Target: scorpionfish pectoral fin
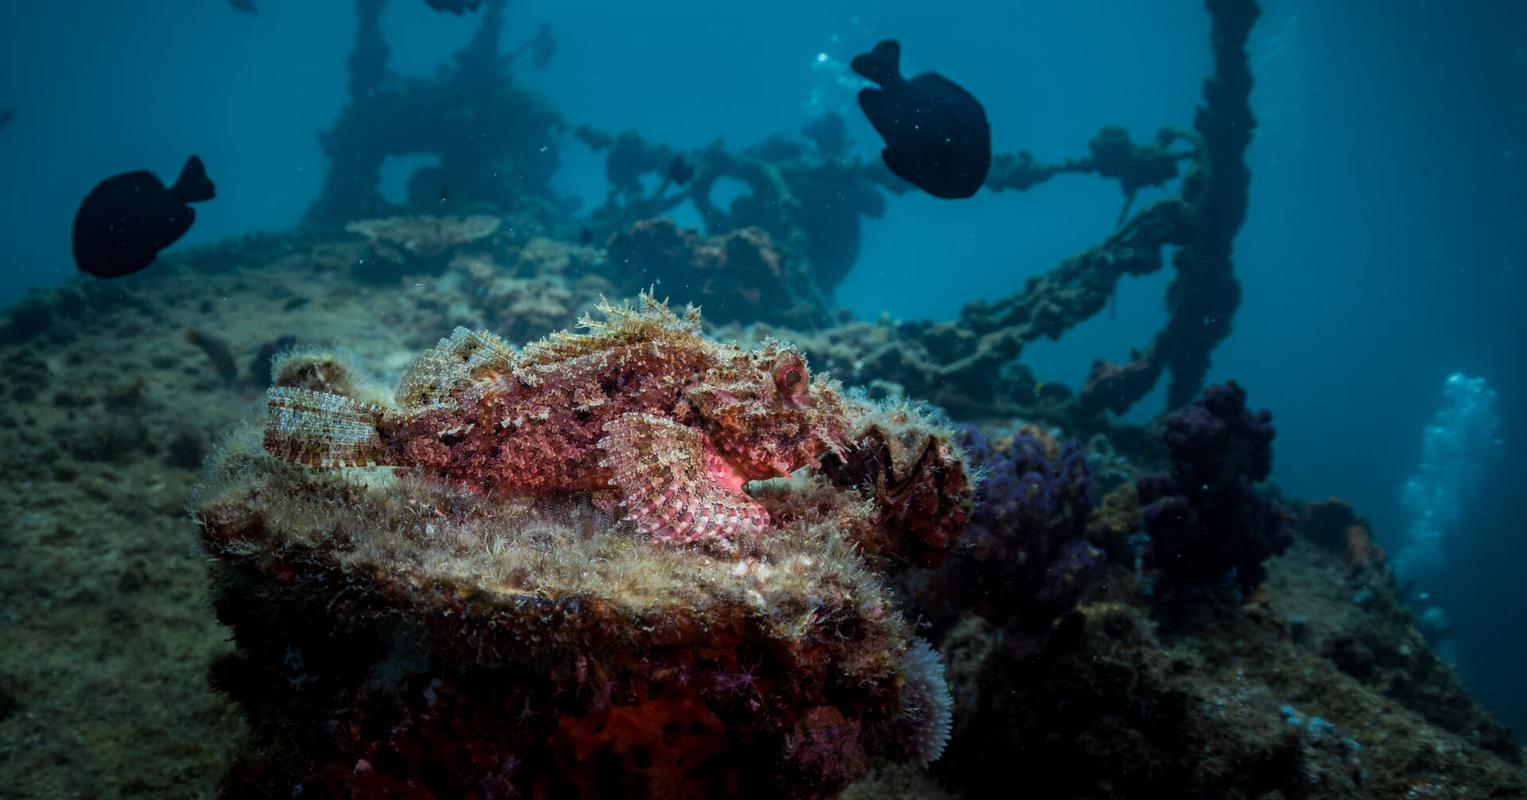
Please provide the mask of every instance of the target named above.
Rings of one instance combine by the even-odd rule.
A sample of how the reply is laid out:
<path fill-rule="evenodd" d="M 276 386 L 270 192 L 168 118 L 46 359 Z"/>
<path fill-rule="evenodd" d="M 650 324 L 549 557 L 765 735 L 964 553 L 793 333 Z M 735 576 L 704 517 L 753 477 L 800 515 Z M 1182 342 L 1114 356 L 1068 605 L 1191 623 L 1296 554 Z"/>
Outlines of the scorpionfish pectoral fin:
<path fill-rule="evenodd" d="M 613 472 L 612 482 L 627 512 L 626 519 L 635 521 L 639 531 L 659 541 L 685 543 L 713 539 L 728 540 L 737 532 L 757 533 L 769 524 L 769 513 L 741 489 L 742 479 L 707 447 L 703 433 L 670 419 L 643 413 L 627 413 L 607 423 L 599 446 L 608 454 L 601 464 Z"/>

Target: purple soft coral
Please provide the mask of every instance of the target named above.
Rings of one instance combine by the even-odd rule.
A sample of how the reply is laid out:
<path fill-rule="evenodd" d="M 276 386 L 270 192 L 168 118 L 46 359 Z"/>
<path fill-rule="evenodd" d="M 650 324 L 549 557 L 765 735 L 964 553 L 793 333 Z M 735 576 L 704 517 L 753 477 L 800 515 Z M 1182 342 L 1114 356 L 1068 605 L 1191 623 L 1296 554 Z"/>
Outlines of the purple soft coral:
<path fill-rule="evenodd" d="M 1090 492 L 1091 470 L 1080 444 L 1074 441 L 1058 447 L 1029 433 L 991 440 L 969 425 L 961 427 L 960 436 L 973 462 L 984 472 L 976 507 L 966 534 L 966 544 L 951 557 L 948 569 L 948 590 L 961 605 L 971 606 L 988 618 L 1001 622 L 1012 621 L 1026 627 L 1042 626 L 1073 606 L 1081 592 L 1102 566 L 1103 553 L 1086 541 L 1085 530 L 1092 503 Z"/>
<path fill-rule="evenodd" d="M 1231 579 L 1244 595 L 1255 589 L 1265 577 L 1264 559 L 1283 552 L 1293 539 L 1288 514 L 1280 502 L 1257 491 L 1253 483 L 1265 479 L 1271 471 L 1273 430 L 1269 411 L 1250 412 L 1246 408 L 1246 391 L 1233 381 L 1208 387 L 1201 398 L 1169 414 L 1163 435 L 1173 463 L 1172 472 L 1144 476 L 1137 482 L 1146 534 L 1150 537 L 1149 564 L 1160 570 L 1164 589 L 1168 594 L 1192 588 L 1211 587 Z"/>

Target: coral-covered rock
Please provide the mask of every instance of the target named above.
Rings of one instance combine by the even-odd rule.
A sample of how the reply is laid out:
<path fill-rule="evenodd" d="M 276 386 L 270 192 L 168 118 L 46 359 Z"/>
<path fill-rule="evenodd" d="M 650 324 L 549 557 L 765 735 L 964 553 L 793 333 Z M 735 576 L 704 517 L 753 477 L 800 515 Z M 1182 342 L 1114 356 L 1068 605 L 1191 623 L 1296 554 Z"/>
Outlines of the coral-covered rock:
<path fill-rule="evenodd" d="M 654 698 L 592 711 L 580 717 L 562 716 L 549 740 L 562 775 L 576 786 L 581 797 L 611 796 L 612 783 L 619 787 L 619 797 L 740 797 L 736 769 L 723 761 L 727 748 L 727 731 L 721 720 L 694 690 L 671 682 Z"/>
<path fill-rule="evenodd" d="M 937 756 L 947 715 L 937 655 L 917 646 L 881 582 L 866 569 L 837 525 L 803 512 L 780 522 L 736 559 L 633 537 L 613 515 L 581 497 L 556 494 L 518 503 L 405 472 L 360 474 L 308 469 L 268 457 L 251 434 L 220 451 L 194 507 L 206 551 L 213 557 L 216 607 L 240 649 L 214 670 L 214 683 L 249 709 L 254 743 L 228 774 L 225 790 L 288 796 L 294 787 L 358 796 L 458 797 L 494 785 L 499 795 L 582 792 L 583 797 L 830 796 L 877 755 L 920 763 Z"/>
<path fill-rule="evenodd" d="M 353 366 L 325 352 L 299 349 L 279 360 L 262 443 L 244 437 L 219 453 L 193 511 L 215 568 L 219 615 L 234 630 L 241 654 L 219 666 L 217 684 L 250 708 L 256 743 L 224 784 L 318 788 L 342 795 L 503 796 L 513 792 L 592 797 L 771 796 L 827 797 L 864 771 L 873 756 L 921 766 L 939 757 L 950 724 L 940 658 L 913 638 L 889 591 L 867 563 L 900 564 L 950 544 L 970 500 L 963 462 L 947 431 L 909 410 L 862 408 L 857 440 L 836 383 L 812 379 L 801 356 L 779 341 L 753 351 L 703 338 L 694 308 L 680 315 L 645 295 L 639 308 L 602 306 L 607 318 L 515 350 L 493 335 L 460 330 L 410 365 L 397 391 L 398 408 L 355 398 L 364 387 Z M 830 454 L 871 470 L 868 487 L 840 486 L 805 469 Z M 406 467 L 395 472 L 341 471 L 368 463 Z"/>
<path fill-rule="evenodd" d="M 1162 589 L 1167 596 L 1230 584 L 1246 595 L 1263 582 L 1265 559 L 1284 551 L 1292 541 L 1291 515 L 1279 501 L 1260 492 L 1255 485 L 1271 473 L 1273 428 L 1269 411 L 1248 411 L 1245 391 L 1233 381 L 1206 389 L 1201 398 L 1167 415 L 1162 436 L 1172 459 L 1172 473 L 1143 476 L 1136 484 L 1143 510 L 1143 528 L 1149 538 L 1147 565 L 1160 572 Z"/>
<path fill-rule="evenodd" d="M 933 608 L 970 609 L 997 624 L 1042 631 L 1057 616 L 1072 608 L 1090 581 L 1099 573 L 1105 560 L 1103 552 L 1087 539 L 1087 526 L 1092 507 L 1089 466 L 1079 441 L 1061 444 L 1037 428 L 1027 427 L 1017 435 L 990 439 L 972 426 L 963 426 L 959 434 L 975 471 L 982 475 L 971 520 L 962 547 L 953 552 L 941 572 L 926 576 L 916 593 Z"/>
<path fill-rule="evenodd" d="M 1344 563 L 1354 570 L 1372 564 L 1382 565 L 1386 558 L 1385 550 L 1374 544 L 1371 526 L 1367 518 L 1356 514 L 1350 505 L 1338 498 L 1333 497 L 1326 500 L 1303 503 L 1298 506 L 1296 525 L 1298 532 L 1321 547 L 1341 554 Z"/>
<path fill-rule="evenodd" d="M 367 255 L 352 268 L 353 277 L 368 283 L 387 283 L 409 274 L 438 274 L 443 271 L 458 248 L 485 239 L 498 231 L 502 221 L 497 217 L 488 215 L 456 216 L 426 216 L 396 217 L 353 221 L 344 227 L 347 231 L 365 236 L 367 240 Z"/>
<path fill-rule="evenodd" d="M 482 322 L 511 341 L 530 341 L 575 325 L 580 311 L 592 307 L 599 297 L 618 294 L 614 285 L 594 272 L 604 263 L 601 251 L 542 238 L 531 238 L 518 252 L 513 261 L 505 265 L 488 256 L 475 254 L 459 254 L 450 263 L 450 274 L 458 279 L 465 294 L 463 304 L 481 313 Z"/>
<path fill-rule="evenodd" d="M 392 245 L 422 258 L 431 258 L 459 246 L 488 237 L 497 231 L 501 223 L 500 218 L 484 215 L 477 215 L 462 217 L 446 216 L 396 217 L 355 221 L 346 225 L 346 231 L 363 235 L 372 243 Z"/>
<path fill-rule="evenodd" d="M 702 306 L 712 322 L 801 320 L 800 300 L 792 296 L 785 271 L 789 267 L 764 230 L 752 227 L 736 229 L 722 236 L 703 237 L 695 228 L 680 228 L 668 217 L 636 222 L 629 229 L 612 234 L 605 246 L 608 252 L 607 275 L 626 294 L 659 283 L 677 288 L 681 299 Z"/>
<path fill-rule="evenodd" d="M 957 542 L 971 514 L 975 475 L 953 428 L 915 407 L 900 403 L 878 403 L 854 399 L 846 405 L 849 421 L 848 445 L 822 459 L 824 475 L 839 489 L 854 490 L 872 502 L 873 512 L 864 523 L 853 527 L 865 552 L 882 570 L 936 566 Z"/>

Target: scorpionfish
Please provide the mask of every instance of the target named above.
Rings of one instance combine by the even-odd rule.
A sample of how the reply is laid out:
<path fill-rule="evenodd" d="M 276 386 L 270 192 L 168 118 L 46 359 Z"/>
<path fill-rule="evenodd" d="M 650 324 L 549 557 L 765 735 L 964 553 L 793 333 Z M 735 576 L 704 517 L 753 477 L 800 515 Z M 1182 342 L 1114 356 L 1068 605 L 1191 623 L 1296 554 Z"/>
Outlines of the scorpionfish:
<path fill-rule="evenodd" d="M 698 309 L 691 306 L 680 316 L 644 293 L 637 308 L 600 303 L 604 320 L 580 319 L 584 333 L 559 332 L 516 351 L 494 334 L 461 328 L 410 364 L 396 392 L 399 408 L 383 407 L 338 395 L 291 387 L 269 389 L 264 448 L 279 459 L 316 467 L 398 466 L 434 473 L 478 490 L 520 496 L 583 491 L 612 494 L 639 531 L 663 542 L 729 541 L 738 533 L 756 533 L 768 526 L 769 513 L 742 488 L 747 481 L 783 477 L 831 452 L 840 454 L 848 438 L 845 402 L 837 382 L 810 375 L 805 359 L 795 348 L 772 340 L 754 351 L 704 338 Z"/>

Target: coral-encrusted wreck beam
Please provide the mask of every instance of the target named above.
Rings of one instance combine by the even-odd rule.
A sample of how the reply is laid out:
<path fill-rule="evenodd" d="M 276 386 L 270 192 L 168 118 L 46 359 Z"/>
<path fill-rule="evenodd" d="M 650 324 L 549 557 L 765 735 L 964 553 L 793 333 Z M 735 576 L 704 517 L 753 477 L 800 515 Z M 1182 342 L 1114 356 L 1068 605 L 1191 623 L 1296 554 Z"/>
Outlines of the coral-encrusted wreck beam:
<path fill-rule="evenodd" d="M 1090 428 L 1104 409 L 1122 413 L 1152 389 L 1165 369 L 1173 371 L 1168 403 L 1174 407 L 1191 400 L 1202 384 L 1213 348 L 1228 335 L 1241 290 L 1233 272 L 1230 246 L 1245 217 L 1250 174 L 1243 157 L 1255 123 L 1248 104 L 1252 81 L 1245 53 L 1246 36 L 1260 12 L 1255 0 L 1209 0 L 1216 71 L 1205 83 L 1205 99 L 1195 122 L 1197 136 L 1174 129 L 1161 131 L 1155 144 L 1138 149 L 1118 130 L 1106 130 L 1092 141 L 1093 167 L 1120 180 L 1129 198 L 1138 187 L 1169 178 L 1177 158 L 1166 148 L 1177 139 L 1193 142 L 1195 158 L 1178 196 L 1154 203 L 1132 217 L 1102 243 L 1072 256 L 1051 272 L 1030 279 L 1023 291 L 997 301 L 969 303 L 951 323 L 916 323 L 896 327 L 894 335 L 909 352 L 926 352 L 933 357 L 925 362 L 899 361 L 900 374 L 875 376 L 907 386 L 944 387 L 943 393 L 972 416 L 1026 415 L 1068 420 Z M 1122 276 L 1155 272 L 1163 264 L 1162 247 L 1178 246 L 1171 262 L 1178 271 L 1167 292 L 1170 320 L 1147 349 L 1122 366 L 1099 360 L 1084 390 L 1060 408 L 1037 409 L 998 376 L 1002 367 L 1018 357 L 1024 344 L 1044 336 L 1053 339 L 1102 310 Z M 909 377 L 908 368 L 924 373 Z"/>
<path fill-rule="evenodd" d="M 1212 37 L 1216 71 L 1204 84 L 1205 105 L 1200 105 L 1194 125 L 1204 140 L 1208 163 L 1200 165 L 1200 176 L 1190 176 L 1183 193 L 1202 217 L 1194 242 L 1174 257 L 1179 273 L 1169 292 L 1169 301 L 1175 306 L 1173 320 L 1157 344 L 1165 349 L 1174 378 L 1168 392 L 1168 405 L 1187 404 L 1202 386 L 1212 349 L 1230 334 L 1232 317 L 1240 303 L 1240 284 L 1233 274 L 1232 243 L 1246 216 L 1250 173 L 1243 160 L 1256 123 L 1248 102 L 1253 83 L 1246 51 L 1246 39 L 1261 10 L 1253 0 L 1208 0 L 1207 5 L 1214 20 Z"/>
<path fill-rule="evenodd" d="M 1153 273 L 1161 267 L 1161 247 L 1186 244 L 1181 237 L 1193 212 L 1181 199 L 1166 199 L 1147 207 L 1099 244 L 1067 258 L 1056 270 L 1030 279 L 1023 292 L 993 302 L 975 301 L 966 305 L 956 326 L 974 335 L 972 352 L 965 358 L 942 367 L 951 378 L 970 372 L 991 374 L 1020 353 L 1023 344 L 1042 338 L 1058 339 L 1066 330 L 1104 310 L 1121 276 Z"/>
<path fill-rule="evenodd" d="M 1232 243 L 1246 217 L 1250 172 L 1243 159 L 1256 123 L 1248 102 L 1253 83 L 1245 43 L 1261 9 L 1254 0 L 1206 0 L 1213 21 L 1212 39 L 1215 73 L 1204 81 L 1204 102 L 1198 109 L 1194 127 L 1202 138 L 1203 158 L 1188 172 L 1180 195 L 1198 215 L 1189 240 L 1172 258 L 1178 272 L 1168 289 L 1169 322 L 1145 352 L 1123 366 L 1099 361 L 1080 399 L 1083 409 L 1126 409 L 1150 391 L 1164 366 L 1173 376 L 1168 392 L 1168 407 L 1187 405 L 1202 387 L 1213 349 L 1230 334 L 1232 318 L 1240 303 L 1242 289 L 1233 272 Z"/>
<path fill-rule="evenodd" d="M 455 64 L 429 77 L 401 77 L 388 69 L 389 54 L 380 25 L 383 0 L 356 0 L 359 23 L 355 44 L 347 62 L 350 77 L 350 100 L 333 126 L 319 134 L 320 143 L 330 162 L 321 195 L 307 211 L 307 222 L 336 226 L 357 218 L 393 216 L 409 211 L 438 213 L 442 202 L 500 213 L 522 212 L 545 220 L 552 215 L 559 199 L 549 183 L 559 162 L 553 130 L 563 124 L 553 108 L 515 86 L 506 58 L 499 53 L 506 0 L 491 0 L 470 43 L 455 55 Z M 409 180 L 409 209 L 391 205 L 378 191 L 382 163 L 390 156 L 436 154 L 440 166 L 420 168 Z"/>
<path fill-rule="evenodd" d="M 649 143 L 636 130 L 614 135 L 581 124 L 567 130 L 596 151 L 608 149 L 605 175 L 611 186 L 605 203 L 583 222 L 599 238 L 666 213 L 690 199 L 703 217 L 708 234 L 719 236 L 751 225 L 765 230 L 789 258 L 797 295 L 819 294 L 818 305 L 827 306 L 826 300 L 851 269 L 859 248 L 859 216 L 880 217 L 886 209 L 882 190 L 899 195 L 916 189 L 889 171 L 880 160 L 846 160 L 837 154 L 809 154 L 794 142 L 775 136 L 743 152 L 731 152 L 720 141 L 688 154 L 660 143 Z M 1170 149 L 1177 141 L 1197 142 L 1193 135 L 1174 127 L 1161 130 L 1152 143 L 1134 144 L 1119 126 L 1105 126 L 1089 143 L 1090 155 L 1056 162 L 1041 161 L 1026 151 L 996 154 L 986 186 L 993 191 L 1025 191 L 1063 173 L 1097 174 L 1119 181 L 1128 205 L 1140 187 L 1162 185 L 1178 175 L 1178 162 L 1197 158 L 1198 149 Z M 723 209 L 709 195 L 720 178 L 734 178 L 747 184 L 752 191 Z M 672 164 L 686 162 L 695 172 L 685 186 L 672 179 Z M 658 186 L 649 190 L 641 182 L 644 175 L 658 176 Z"/>
<path fill-rule="evenodd" d="M 955 321 L 840 325 L 823 337 L 795 336 L 817 362 L 860 382 L 893 384 L 965 418 L 1025 417 L 1092 431 L 1110 427 L 1102 412 L 1123 413 L 1152 390 L 1165 370 L 1173 373 L 1169 402 L 1174 407 L 1188 402 L 1201 387 L 1213 348 L 1227 336 L 1241 295 L 1231 256 L 1231 244 L 1245 217 L 1250 174 L 1243 159 L 1255 122 L 1248 104 L 1252 81 L 1245 53 L 1246 38 L 1260 11 L 1254 0 L 1210 0 L 1215 73 L 1207 79 L 1194 130 L 1164 127 L 1149 144 L 1135 144 L 1118 126 L 1105 126 L 1089 143 L 1089 157 L 1044 163 L 1027 153 L 997 155 L 988 188 L 1026 190 L 1061 173 L 1093 173 L 1119 181 L 1126 200 L 1119 226 L 1099 244 L 1073 255 L 1050 272 L 1031 278 L 1022 291 L 996 301 L 972 301 Z M 877 163 L 811 158 L 786 141 L 767 142 L 737 156 L 717 145 L 689 155 L 696 173 L 687 189 L 666 180 L 653 193 L 642 190 L 639 175 L 664 172 L 678 153 L 628 132 L 617 139 L 582 127 L 575 133 L 596 149 L 613 145 L 606 169 L 615 188 L 608 203 L 591 217 L 594 227 L 630 226 L 632 218 L 692 198 L 715 235 L 745 224 L 758 225 L 800 263 L 802 272 L 826 294 L 843 275 L 804 262 L 803 251 L 822 251 L 819 236 L 857 234 L 857 223 L 807 235 L 801 226 L 818 212 L 813 204 L 804 215 L 798 210 L 812 183 L 835 187 L 837 198 L 910 188 Z M 1059 386 L 1044 390 L 1027 370 L 1012 367 L 1026 344 L 1041 338 L 1055 339 L 1106 308 L 1123 276 L 1151 274 L 1164 266 L 1169 245 L 1176 273 L 1166 297 L 1170 322 L 1124 365 L 1098 360 L 1085 387 L 1076 396 Z M 1162 185 L 1176 176 L 1182 161 L 1191 162 L 1178 194 L 1126 216 L 1139 188 Z M 707 198 L 712 184 L 722 175 L 745 179 L 754 191 L 723 211 Z M 876 217 L 880 208 L 867 202 L 858 213 Z"/>

